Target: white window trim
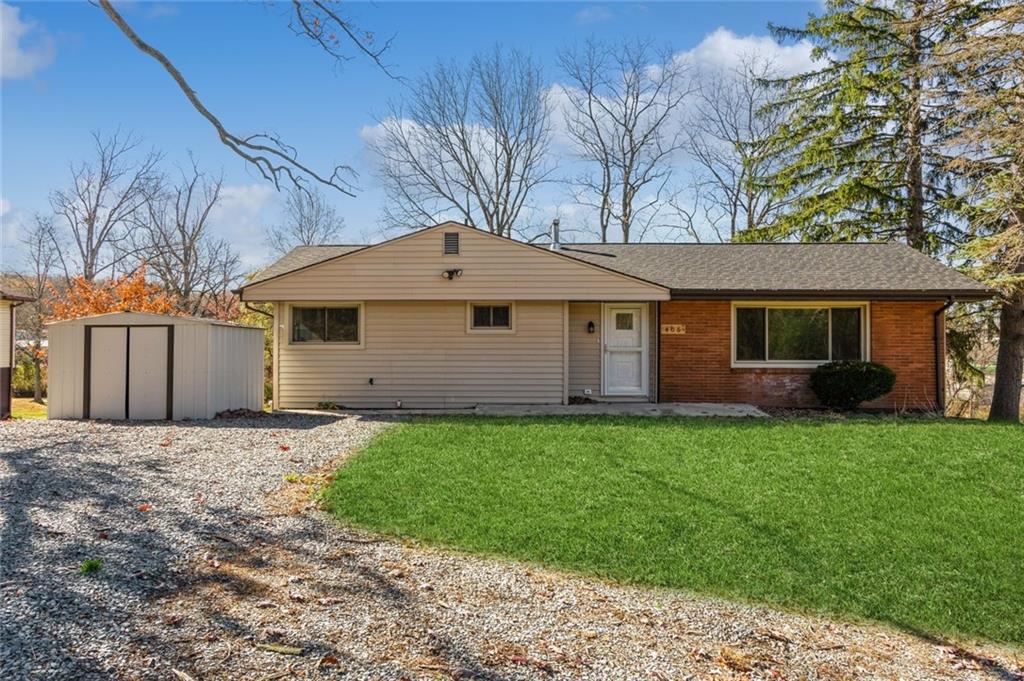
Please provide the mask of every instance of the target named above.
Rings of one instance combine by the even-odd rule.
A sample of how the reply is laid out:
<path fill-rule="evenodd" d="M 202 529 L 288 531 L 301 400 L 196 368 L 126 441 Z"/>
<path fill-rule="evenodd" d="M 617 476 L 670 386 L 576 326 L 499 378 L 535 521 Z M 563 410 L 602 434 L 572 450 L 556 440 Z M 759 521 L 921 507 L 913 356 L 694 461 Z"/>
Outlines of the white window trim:
<path fill-rule="evenodd" d="M 289 303 L 287 307 L 287 318 L 284 330 L 287 340 L 287 345 L 294 348 L 347 349 L 359 350 L 365 348 L 365 307 L 363 301 L 334 301 L 328 302 L 314 301 Z M 294 308 L 356 308 L 358 312 L 358 342 L 330 341 L 292 341 L 292 320 Z"/>
<path fill-rule="evenodd" d="M 798 361 L 786 360 L 771 360 L 739 361 L 736 357 L 736 308 L 750 307 L 803 309 L 824 308 L 857 308 L 862 310 L 861 343 L 864 361 L 870 361 L 871 357 L 871 306 L 869 301 L 856 301 L 804 300 L 782 301 L 749 300 L 747 301 L 732 301 L 730 312 L 730 352 L 732 368 L 812 368 L 829 363 L 831 359 Z M 831 318 L 830 313 L 828 337 L 830 358 L 832 349 Z M 766 323 L 766 336 L 768 331 Z"/>
<path fill-rule="evenodd" d="M 466 334 L 514 334 L 516 331 L 516 306 L 514 301 L 498 300 L 500 301 L 483 301 L 477 300 L 466 302 Z M 483 327 L 479 328 L 473 327 L 473 305 L 484 306 L 496 306 L 507 305 L 510 309 L 510 328 L 505 328 Z"/>

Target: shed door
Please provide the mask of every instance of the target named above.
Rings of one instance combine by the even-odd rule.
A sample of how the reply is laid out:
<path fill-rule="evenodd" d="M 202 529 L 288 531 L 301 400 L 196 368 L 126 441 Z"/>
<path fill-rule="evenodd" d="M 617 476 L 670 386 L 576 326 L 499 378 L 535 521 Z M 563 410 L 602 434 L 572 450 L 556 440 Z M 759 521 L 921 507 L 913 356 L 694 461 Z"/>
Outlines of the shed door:
<path fill-rule="evenodd" d="M 167 410 L 168 334 L 167 327 L 130 327 L 129 332 L 128 384 L 129 404 L 129 419 L 158 420 L 166 418 Z"/>
<path fill-rule="evenodd" d="M 127 327 L 95 327 L 91 329 L 90 360 L 89 410 L 87 417 L 101 419 L 126 419 L 126 389 L 127 368 L 126 363 L 127 341 Z"/>
<path fill-rule="evenodd" d="M 170 394 L 169 377 L 174 327 L 163 326 L 103 327 L 87 327 L 89 349 L 86 390 L 86 418 L 123 420 L 121 419 L 156 420 L 171 418 L 169 407 Z"/>

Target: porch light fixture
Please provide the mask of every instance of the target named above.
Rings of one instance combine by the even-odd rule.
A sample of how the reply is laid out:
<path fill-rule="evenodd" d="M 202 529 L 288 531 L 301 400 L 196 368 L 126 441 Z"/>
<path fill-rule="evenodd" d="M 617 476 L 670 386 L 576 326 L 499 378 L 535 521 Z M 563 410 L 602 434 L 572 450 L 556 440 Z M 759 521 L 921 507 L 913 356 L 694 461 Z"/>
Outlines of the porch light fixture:
<path fill-rule="evenodd" d="M 463 272 L 462 269 L 450 269 L 442 272 L 442 278 L 448 280 L 452 280 L 456 278 L 461 277 Z"/>
<path fill-rule="evenodd" d="M 594 321 L 589 321 L 587 325 L 587 334 L 591 334 L 595 333 L 596 329 L 596 327 Z"/>

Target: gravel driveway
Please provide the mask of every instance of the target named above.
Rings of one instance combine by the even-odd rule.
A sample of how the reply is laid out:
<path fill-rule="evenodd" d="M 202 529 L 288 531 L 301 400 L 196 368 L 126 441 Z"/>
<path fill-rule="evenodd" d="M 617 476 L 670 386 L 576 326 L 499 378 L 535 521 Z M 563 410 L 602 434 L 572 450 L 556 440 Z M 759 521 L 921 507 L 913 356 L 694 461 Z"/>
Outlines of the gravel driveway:
<path fill-rule="evenodd" d="M 1021 658 L 1007 649 L 966 649 L 880 627 L 839 623 L 668 591 L 634 589 L 520 565 L 431 549 L 342 528 L 311 506 L 307 495 L 347 453 L 389 424 L 385 417 L 293 415 L 172 425 L 29 421 L 0 423 L 0 676 L 4 678 L 305 678 L 309 677 L 509 679 L 532 678 L 1023 678 Z M 87 558 L 102 558 L 102 569 L 87 577 L 78 573 Z"/>

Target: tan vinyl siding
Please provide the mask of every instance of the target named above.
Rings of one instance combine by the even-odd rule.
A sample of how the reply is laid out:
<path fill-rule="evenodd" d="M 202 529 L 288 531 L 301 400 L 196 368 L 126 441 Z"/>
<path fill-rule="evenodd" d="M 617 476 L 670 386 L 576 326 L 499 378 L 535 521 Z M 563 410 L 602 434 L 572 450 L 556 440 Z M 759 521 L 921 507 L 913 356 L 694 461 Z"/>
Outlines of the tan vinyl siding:
<path fill-rule="evenodd" d="M 350 407 L 394 407 L 397 399 L 410 408 L 467 407 L 482 403 L 561 403 L 563 391 L 564 302 L 517 301 L 515 333 L 485 334 L 467 332 L 467 304 L 457 301 L 426 301 L 422 302 L 372 301 L 363 305 L 364 348 L 331 345 L 289 343 L 287 305 L 278 306 L 284 313 L 276 317 L 278 340 L 277 377 L 279 408 L 312 408 L 324 401 Z"/>
<path fill-rule="evenodd" d="M 592 392 L 588 397 L 596 399 L 600 397 L 601 387 L 601 303 L 569 303 L 569 396 L 584 396 L 584 390 L 589 388 Z M 595 325 L 595 333 L 591 334 L 587 332 L 587 325 L 591 320 Z"/>
<path fill-rule="evenodd" d="M 668 300 L 667 289 L 527 245 L 461 226 L 432 229 L 344 256 L 245 288 L 245 300 L 284 301 L 457 300 Z M 460 232 L 460 255 L 442 255 L 443 234 L 452 231 Z M 452 280 L 442 279 L 442 271 L 461 268 L 462 275 Z"/>
<path fill-rule="evenodd" d="M 11 355 L 14 340 L 12 336 L 13 332 L 12 325 L 12 305 L 7 301 L 0 301 L 0 368 L 6 368 L 11 366 Z"/>

